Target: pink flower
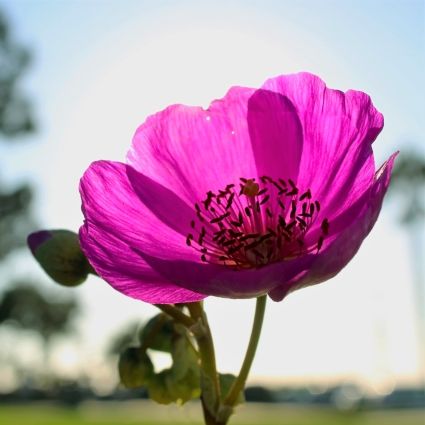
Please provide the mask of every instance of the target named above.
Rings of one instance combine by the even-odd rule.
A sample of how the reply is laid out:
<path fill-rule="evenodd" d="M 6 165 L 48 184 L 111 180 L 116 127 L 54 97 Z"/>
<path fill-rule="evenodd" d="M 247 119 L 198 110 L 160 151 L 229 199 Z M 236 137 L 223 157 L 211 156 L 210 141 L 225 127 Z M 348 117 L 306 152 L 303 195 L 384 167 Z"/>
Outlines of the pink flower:
<path fill-rule="evenodd" d="M 208 109 L 178 105 L 173 105 L 150 117 L 136 131 L 126 164 L 108 161 L 93 162 L 82 178 L 80 187 L 85 221 L 79 232 L 82 249 L 97 273 L 117 290 L 129 296 L 151 303 L 177 303 L 197 301 L 209 295 L 233 298 L 255 297 L 267 293 L 276 301 L 282 300 L 288 292 L 324 281 L 336 275 L 353 257 L 377 219 L 390 178 L 395 154 L 376 172 L 371 145 L 383 127 L 383 117 L 374 107 L 366 94 L 356 91 L 343 92 L 330 89 L 316 76 L 302 73 L 269 79 L 260 89 L 232 87 L 224 98 L 213 102 Z"/>

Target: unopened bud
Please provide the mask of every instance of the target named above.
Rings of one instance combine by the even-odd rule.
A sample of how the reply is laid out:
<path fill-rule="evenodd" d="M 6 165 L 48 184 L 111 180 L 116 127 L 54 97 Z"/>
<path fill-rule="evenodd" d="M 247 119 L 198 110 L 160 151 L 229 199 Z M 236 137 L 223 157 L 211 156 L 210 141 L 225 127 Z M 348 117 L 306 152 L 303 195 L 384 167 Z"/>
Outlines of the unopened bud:
<path fill-rule="evenodd" d="M 76 233 L 66 230 L 43 230 L 28 235 L 27 242 L 29 247 L 33 255 L 44 270 L 53 280 L 62 285 L 71 287 L 76 286 L 82 283 L 86 280 L 89 273 L 94 271 L 93 270 L 80 247 L 78 236 Z"/>

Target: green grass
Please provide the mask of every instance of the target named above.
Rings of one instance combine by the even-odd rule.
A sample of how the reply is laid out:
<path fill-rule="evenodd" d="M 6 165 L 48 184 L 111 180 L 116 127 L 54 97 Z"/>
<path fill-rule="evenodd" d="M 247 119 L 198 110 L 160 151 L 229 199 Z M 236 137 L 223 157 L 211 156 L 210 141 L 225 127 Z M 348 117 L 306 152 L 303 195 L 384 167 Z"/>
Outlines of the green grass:
<path fill-rule="evenodd" d="M 139 402 L 94 403 L 86 403 L 76 409 L 69 409 L 47 404 L 33 404 L 22 406 L 0 406 L 0 425 L 6 425 L 137 425 L 203 425 L 200 414 L 199 405 L 191 403 L 180 408 L 173 406 L 167 407 L 155 405 L 144 401 Z M 342 413 L 328 409 L 291 407 L 276 405 L 255 405 L 251 404 L 240 407 L 228 425 L 425 425 L 425 411 L 385 411 L 350 413 Z"/>

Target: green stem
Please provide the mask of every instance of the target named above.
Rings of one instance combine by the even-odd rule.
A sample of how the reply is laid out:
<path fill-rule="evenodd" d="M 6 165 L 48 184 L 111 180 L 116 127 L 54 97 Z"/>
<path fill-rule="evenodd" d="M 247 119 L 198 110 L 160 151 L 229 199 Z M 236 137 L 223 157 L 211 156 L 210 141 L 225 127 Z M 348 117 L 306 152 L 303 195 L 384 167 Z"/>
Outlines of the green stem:
<path fill-rule="evenodd" d="M 195 303 L 188 303 L 187 306 L 193 319 L 198 321 L 201 328 L 198 332 L 194 332 L 198 347 L 203 371 L 208 379 L 211 383 L 215 401 L 214 412 L 217 412 L 220 404 L 220 388 L 219 377 L 217 372 L 214 346 L 211 332 L 206 315 L 201 302 L 197 302 Z M 204 413 L 207 423 L 212 423 L 213 418 L 211 417 L 210 413 L 205 411 L 206 407 L 203 402 Z M 207 416 L 209 420 L 207 421 Z"/>
<path fill-rule="evenodd" d="M 258 344 L 264 317 L 267 295 L 262 296 L 257 298 L 255 314 L 251 335 L 243 363 L 238 376 L 232 385 L 223 403 L 226 406 L 234 407 L 239 395 L 244 389 L 245 385 L 256 351 Z"/>
<path fill-rule="evenodd" d="M 196 322 L 190 317 L 185 314 L 179 309 L 171 305 L 167 304 L 155 304 L 155 306 L 174 319 L 178 322 L 184 325 L 189 328 L 195 324 Z"/>

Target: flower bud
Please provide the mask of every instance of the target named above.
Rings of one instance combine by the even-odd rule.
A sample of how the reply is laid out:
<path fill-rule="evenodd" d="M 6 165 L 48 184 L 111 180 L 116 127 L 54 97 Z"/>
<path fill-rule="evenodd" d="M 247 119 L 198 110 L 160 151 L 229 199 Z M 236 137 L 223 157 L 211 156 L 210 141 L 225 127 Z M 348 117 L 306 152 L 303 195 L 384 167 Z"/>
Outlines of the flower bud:
<path fill-rule="evenodd" d="M 137 388 L 148 385 L 153 375 L 153 365 L 149 357 L 145 352 L 141 352 L 140 348 L 136 347 L 132 347 L 125 350 L 120 356 L 118 368 L 121 381 L 126 388 Z"/>
<path fill-rule="evenodd" d="M 94 272 L 80 247 L 78 236 L 76 233 L 66 230 L 43 230 L 28 235 L 27 242 L 32 253 L 45 272 L 54 280 L 61 285 L 71 287 L 76 286 L 84 282 L 90 272 Z"/>

